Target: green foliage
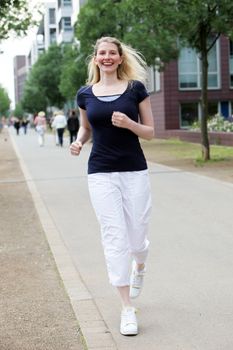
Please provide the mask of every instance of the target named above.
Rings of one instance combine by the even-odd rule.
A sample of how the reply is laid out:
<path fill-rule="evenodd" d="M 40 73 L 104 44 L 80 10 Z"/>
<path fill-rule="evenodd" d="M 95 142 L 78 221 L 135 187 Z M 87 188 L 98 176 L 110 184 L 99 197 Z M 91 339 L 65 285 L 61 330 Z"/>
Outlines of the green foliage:
<path fill-rule="evenodd" d="M 1 0 L 0 7 L 0 39 L 7 39 L 12 31 L 18 35 L 25 34 L 27 30 L 30 25 L 34 25 L 36 23 L 33 17 L 33 12 L 38 11 L 37 8 L 29 9 L 28 2 L 27 0 Z"/>
<path fill-rule="evenodd" d="M 80 41 L 81 53 L 86 57 L 92 52 L 92 48 L 95 42 L 99 37 L 104 36 L 115 36 L 122 40 L 126 27 L 126 14 L 122 12 L 122 1 L 96 0 L 89 0 L 86 5 L 81 8 L 76 25 L 75 33 L 79 41 Z"/>
<path fill-rule="evenodd" d="M 15 107 L 15 111 L 14 109 L 13 114 L 14 116 L 20 118 L 18 119 L 22 119 L 24 115 L 24 111 L 22 107 L 22 104 L 21 103 L 17 103 Z"/>
<path fill-rule="evenodd" d="M 63 58 L 63 50 L 61 46 L 55 45 L 51 45 L 48 50 L 48 51 L 40 55 L 37 61 L 33 66 L 31 70 L 28 78 L 25 85 L 24 93 L 22 101 L 22 105 L 25 110 L 32 113 L 38 112 L 40 110 L 45 110 L 49 106 L 55 106 L 59 108 L 63 106 L 65 99 L 62 95 L 59 89 L 62 66 Z"/>
<path fill-rule="evenodd" d="M 225 119 L 224 117 L 218 114 L 217 114 L 213 117 L 208 118 L 208 119 L 207 125 L 208 131 L 225 132 L 233 132 L 233 122 Z M 201 126 L 200 123 L 201 122 L 196 122 L 192 124 L 191 129 L 192 130 L 194 130 L 199 131 Z"/>
<path fill-rule="evenodd" d="M 157 26 L 155 20 L 157 12 L 158 1 L 151 1 L 143 2 L 140 0 L 130 0 L 120 1 L 104 0 L 100 1 L 96 0 L 89 0 L 86 5 L 81 8 L 76 25 L 76 36 L 80 42 L 81 52 L 86 58 L 91 52 L 95 41 L 102 36 L 114 36 L 137 49 L 142 53 L 149 65 L 154 64 L 157 56 L 164 62 L 166 62 L 173 58 L 177 57 L 178 52 L 177 45 L 177 39 L 173 30 L 172 33 L 163 26 Z M 161 4 L 159 10 L 164 10 L 164 4 Z"/>
<path fill-rule="evenodd" d="M 8 94 L 4 88 L 0 86 L 0 115 L 7 115 L 10 108 L 10 104 L 11 102 L 9 97 Z"/>
<path fill-rule="evenodd" d="M 79 87 L 85 84 L 86 76 L 86 69 L 85 62 L 82 56 L 77 48 L 71 45 L 65 45 L 64 48 L 64 53 L 60 79 L 59 89 L 61 93 L 68 101 L 73 100 L 76 94 Z"/>

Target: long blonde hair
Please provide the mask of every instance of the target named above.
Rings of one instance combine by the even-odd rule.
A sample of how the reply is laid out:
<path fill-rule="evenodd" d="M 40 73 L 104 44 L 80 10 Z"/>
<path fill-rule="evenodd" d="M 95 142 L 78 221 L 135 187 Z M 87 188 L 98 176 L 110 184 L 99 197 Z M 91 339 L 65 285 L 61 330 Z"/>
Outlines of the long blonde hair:
<path fill-rule="evenodd" d="M 119 80 L 138 80 L 144 83 L 146 82 L 147 74 L 147 66 L 145 61 L 141 54 L 131 47 L 127 45 L 122 43 L 117 39 L 113 37 L 102 37 L 97 40 L 92 54 L 89 59 L 88 68 L 88 75 L 87 84 L 92 85 L 96 83 L 100 80 L 100 72 L 99 67 L 95 64 L 94 60 L 98 50 L 99 45 L 104 42 L 115 44 L 122 59 L 122 63 L 118 66 L 117 73 Z"/>

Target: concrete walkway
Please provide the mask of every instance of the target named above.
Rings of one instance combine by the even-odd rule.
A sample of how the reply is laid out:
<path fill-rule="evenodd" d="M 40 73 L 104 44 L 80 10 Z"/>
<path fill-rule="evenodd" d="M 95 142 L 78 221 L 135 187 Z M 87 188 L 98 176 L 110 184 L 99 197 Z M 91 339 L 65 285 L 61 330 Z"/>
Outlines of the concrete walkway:
<path fill-rule="evenodd" d="M 143 295 L 134 303 L 138 310 L 140 333 L 137 337 L 124 337 L 119 334 L 119 325 L 120 303 L 115 290 L 108 284 L 100 238 L 98 225 L 90 203 L 87 189 L 86 166 L 90 145 L 85 146 L 79 159 L 70 156 L 67 142 L 63 149 L 56 147 L 53 135 L 47 135 L 45 147 L 39 149 L 34 131 L 26 135 L 15 136 L 11 129 L 12 138 L 26 181 L 30 190 L 46 236 L 71 303 L 89 349 L 152 350 L 231 350 L 233 346 L 233 300 L 232 296 L 233 284 L 232 268 L 233 264 L 233 228 L 232 217 L 233 185 L 155 164 L 149 164 L 153 199 L 153 209 L 150 234 L 151 248 Z"/>
<path fill-rule="evenodd" d="M 10 138 L 5 131 L 0 134 L 0 274 L 1 278 L 0 285 L 0 350 L 85 350 L 85 342 L 81 334 L 80 328 L 71 305 L 70 301 L 60 277 L 46 238 L 29 190 L 12 145 Z"/>

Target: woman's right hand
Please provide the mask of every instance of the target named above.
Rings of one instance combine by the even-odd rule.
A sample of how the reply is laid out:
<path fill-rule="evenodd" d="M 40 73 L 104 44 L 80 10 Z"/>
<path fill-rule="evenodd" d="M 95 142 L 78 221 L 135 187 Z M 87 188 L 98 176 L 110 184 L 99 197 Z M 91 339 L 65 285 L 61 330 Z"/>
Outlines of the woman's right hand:
<path fill-rule="evenodd" d="M 77 141 L 73 142 L 70 146 L 70 149 L 71 155 L 78 156 L 80 153 L 83 145 L 82 145 L 81 141 Z"/>

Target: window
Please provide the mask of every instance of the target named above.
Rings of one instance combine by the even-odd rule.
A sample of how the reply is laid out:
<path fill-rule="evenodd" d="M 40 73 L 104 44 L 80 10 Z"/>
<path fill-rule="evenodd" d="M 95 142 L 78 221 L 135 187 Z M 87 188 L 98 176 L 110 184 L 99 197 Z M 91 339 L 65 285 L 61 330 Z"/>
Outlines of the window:
<path fill-rule="evenodd" d="M 50 44 L 55 43 L 56 43 L 56 29 L 55 28 L 51 28 L 50 31 Z"/>
<path fill-rule="evenodd" d="M 181 49 L 179 58 L 178 62 L 179 78 L 179 89 L 201 89 L 201 62 L 195 50 L 187 47 Z M 219 87 L 219 66 L 218 61 L 219 63 L 218 50 L 219 52 L 218 44 L 218 40 L 210 51 L 208 57 L 209 62 L 208 73 L 208 87 L 211 89 Z"/>
<path fill-rule="evenodd" d="M 60 20 L 59 25 L 59 34 L 62 30 L 66 31 L 70 31 L 72 30 L 71 21 L 71 17 L 64 17 Z"/>
<path fill-rule="evenodd" d="M 230 41 L 229 46 L 230 44 L 230 58 L 229 56 L 230 64 L 229 63 L 230 70 L 230 87 L 233 88 L 233 41 Z"/>
<path fill-rule="evenodd" d="M 157 91 L 155 92 L 160 91 L 160 73 L 156 67 L 151 66 L 147 68 L 148 77 L 147 86 L 146 86 L 148 91 L 150 92 Z"/>
<path fill-rule="evenodd" d="M 198 102 L 193 102 L 195 103 L 181 103 L 180 106 L 180 127 L 182 128 L 186 128 L 190 127 L 193 123 L 198 121 L 198 114 L 199 116 L 198 109 Z"/>
<path fill-rule="evenodd" d="M 71 6 L 72 4 L 72 0 L 58 0 L 58 8 L 60 8 L 62 6 Z"/>
<path fill-rule="evenodd" d="M 210 102 L 209 100 L 208 105 L 208 117 L 210 118 L 214 116 L 219 113 L 219 103 L 217 102 L 212 101 Z"/>
<path fill-rule="evenodd" d="M 155 90 L 156 92 L 160 91 L 161 88 L 160 83 L 160 73 L 158 69 L 156 69 L 155 72 Z"/>
<path fill-rule="evenodd" d="M 150 67 L 147 67 L 148 80 L 147 81 L 146 87 L 149 92 L 153 92 L 155 90 L 154 85 L 155 84 L 154 69 L 151 65 Z"/>
<path fill-rule="evenodd" d="M 199 84 L 198 79 L 198 69 L 199 71 L 198 62 L 197 56 L 195 52 L 195 51 L 189 48 L 182 48 L 180 53 L 179 62 L 178 60 L 179 76 L 179 82 L 180 88 L 197 88 Z"/>
<path fill-rule="evenodd" d="M 66 6 L 71 6 L 72 3 L 71 0 L 63 0 L 63 5 Z"/>
<path fill-rule="evenodd" d="M 55 11 L 55 9 L 54 8 L 50 8 L 49 11 L 49 24 L 56 24 Z"/>
<path fill-rule="evenodd" d="M 71 21 L 71 17 L 64 17 L 63 20 L 63 29 L 66 31 L 72 30 Z"/>

